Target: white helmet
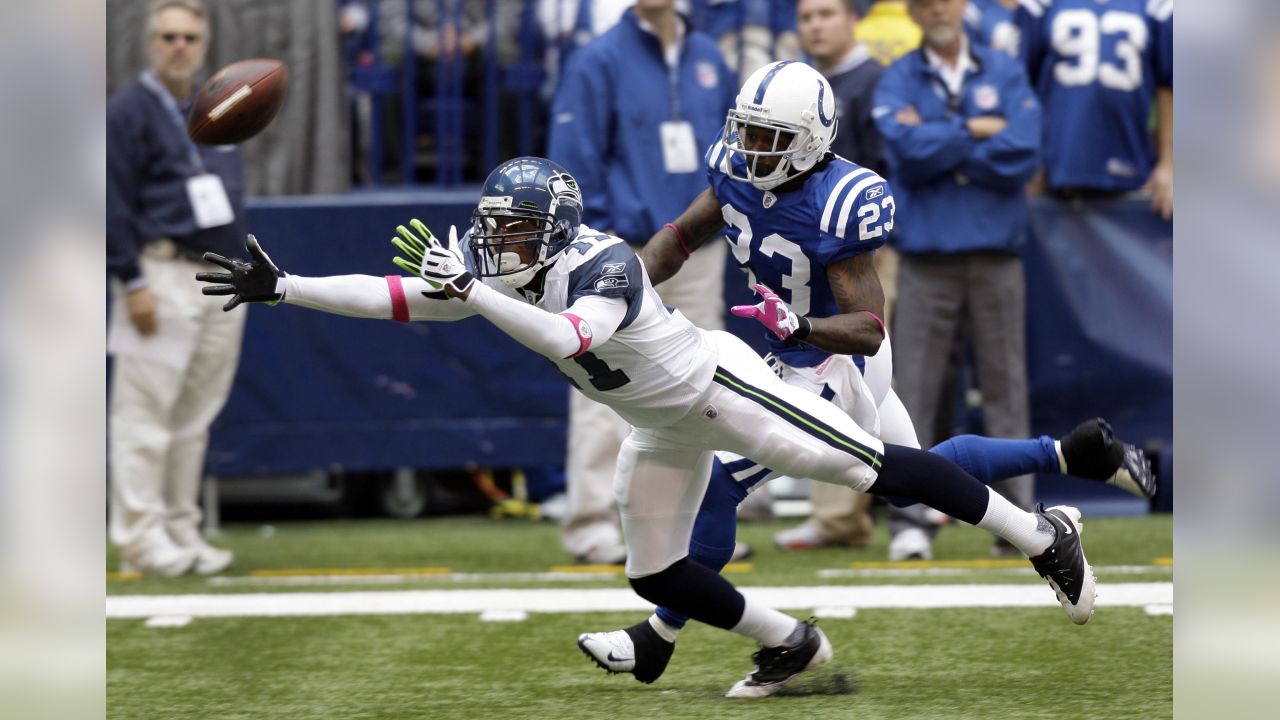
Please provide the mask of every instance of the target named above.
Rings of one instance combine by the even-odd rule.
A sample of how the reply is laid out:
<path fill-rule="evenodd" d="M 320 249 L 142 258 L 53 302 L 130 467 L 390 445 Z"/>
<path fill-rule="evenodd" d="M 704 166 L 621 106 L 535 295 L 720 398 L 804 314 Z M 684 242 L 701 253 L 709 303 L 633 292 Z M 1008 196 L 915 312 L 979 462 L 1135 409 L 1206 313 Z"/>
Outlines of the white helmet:
<path fill-rule="evenodd" d="M 837 125 L 835 96 L 827 80 L 818 72 L 802 62 L 787 60 L 764 65 L 749 77 L 738 94 L 735 108 L 729 111 L 724 130 L 723 141 L 730 154 L 729 177 L 749 183 L 762 190 L 769 190 L 812 168 L 829 150 Z M 748 150 L 744 144 L 744 134 L 749 127 L 760 129 L 773 136 L 771 150 Z M 762 176 L 756 173 L 758 160 L 770 157 L 781 158 L 772 172 Z M 745 160 L 744 174 L 740 173 L 732 161 L 736 154 Z M 780 147 L 786 139 L 783 133 L 790 134 L 790 142 Z"/>

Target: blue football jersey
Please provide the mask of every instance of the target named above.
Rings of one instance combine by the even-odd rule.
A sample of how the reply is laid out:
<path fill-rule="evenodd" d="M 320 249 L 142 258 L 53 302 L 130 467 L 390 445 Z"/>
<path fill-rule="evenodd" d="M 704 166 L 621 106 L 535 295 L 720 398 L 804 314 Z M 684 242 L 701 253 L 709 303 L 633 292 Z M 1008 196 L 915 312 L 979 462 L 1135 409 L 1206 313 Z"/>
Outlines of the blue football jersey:
<path fill-rule="evenodd" d="M 997 0 L 970 0 L 964 12 L 964 23 L 971 42 L 1005 52 L 1013 56 L 1017 55 L 1019 48 L 1019 34 L 1016 24 L 1013 10 L 1007 8 Z"/>
<path fill-rule="evenodd" d="M 886 242 L 893 230 L 895 202 L 887 182 L 873 171 L 838 156 L 820 165 L 798 190 L 780 193 L 763 191 L 746 182 L 731 179 L 727 174 L 730 162 L 735 163 L 735 174 L 745 173 L 745 161 L 739 156 L 730 157 L 722 142 L 715 143 L 706 154 L 708 179 L 722 206 L 727 238 L 738 266 L 749 273 L 750 283 L 761 282 L 774 291 L 800 316 L 827 317 L 841 313 L 827 280 L 826 268 L 845 259 L 877 249 Z M 794 367 L 811 367 L 819 364 L 831 354 L 808 345 L 784 343 L 768 333 L 770 351 Z"/>
<path fill-rule="evenodd" d="M 1173 0 L 1021 0 L 1017 15 L 1021 35 L 1020 48 L 1030 79 L 1042 101 L 1045 119 L 1044 160 L 1048 185 L 1052 188 L 1077 187 L 1113 191 L 1133 190 L 1144 184 L 1157 157 L 1149 121 L 1156 87 L 1172 87 Z"/>

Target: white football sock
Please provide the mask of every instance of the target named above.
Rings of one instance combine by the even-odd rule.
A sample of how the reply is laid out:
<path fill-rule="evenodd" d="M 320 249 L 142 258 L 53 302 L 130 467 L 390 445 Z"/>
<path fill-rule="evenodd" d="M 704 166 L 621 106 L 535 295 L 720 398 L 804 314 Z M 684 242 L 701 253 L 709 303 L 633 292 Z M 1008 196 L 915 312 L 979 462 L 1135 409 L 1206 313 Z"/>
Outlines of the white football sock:
<path fill-rule="evenodd" d="M 748 599 L 746 601 L 742 617 L 738 624 L 731 628 L 732 632 L 752 638 L 766 647 L 775 647 L 783 644 L 787 638 L 797 627 L 798 621 L 787 615 L 766 606 L 753 603 Z"/>
<path fill-rule="evenodd" d="M 989 500 L 988 508 L 978 526 L 1008 541 L 1029 557 L 1035 557 L 1043 553 L 1054 541 L 1056 534 L 1051 523 L 1043 522 L 1037 514 L 1022 510 L 988 486 Z"/>
<path fill-rule="evenodd" d="M 649 617 L 649 623 L 658 635 L 668 642 L 675 643 L 681 628 L 677 628 L 668 624 L 655 613 Z"/>

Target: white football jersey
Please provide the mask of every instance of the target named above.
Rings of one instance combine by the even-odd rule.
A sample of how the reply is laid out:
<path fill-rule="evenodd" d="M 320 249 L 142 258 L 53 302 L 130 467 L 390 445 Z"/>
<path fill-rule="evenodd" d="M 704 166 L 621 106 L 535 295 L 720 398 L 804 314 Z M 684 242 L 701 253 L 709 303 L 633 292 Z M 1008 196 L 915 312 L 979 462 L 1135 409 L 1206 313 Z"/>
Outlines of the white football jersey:
<path fill-rule="evenodd" d="M 628 308 L 620 327 L 609 339 L 574 358 L 551 360 L 564 375 L 589 398 L 608 405 L 632 425 L 655 428 L 677 421 L 687 413 L 691 403 L 705 392 L 715 371 L 717 355 L 700 330 L 678 312 L 665 306 L 653 287 L 639 258 L 624 241 L 583 225 L 576 239 L 547 272 L 543 294 L 533 304 L 550 313 L 562 313 L 581 297 L 595 295 L 626 300 Z M 484 278 L 487 285 L 508 295 L 528 300 L 520 291 L 505 287 L 500 278 Z"/>

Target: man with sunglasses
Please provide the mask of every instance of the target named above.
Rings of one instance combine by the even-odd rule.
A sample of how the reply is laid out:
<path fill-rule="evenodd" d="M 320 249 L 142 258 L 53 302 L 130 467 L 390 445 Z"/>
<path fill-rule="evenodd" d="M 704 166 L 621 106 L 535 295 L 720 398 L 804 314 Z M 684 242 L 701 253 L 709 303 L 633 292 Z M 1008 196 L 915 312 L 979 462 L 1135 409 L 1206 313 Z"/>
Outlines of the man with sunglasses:
<path fill-rule="evenodd" d="M 220 572 L 232 564 L 232 553 L 210 546 L 197 531 L 201 513 L 197 504 L 210 424 L 226 401 L 237 365 L 245 315 L 223 313 L 188 282 L 192 271 L 207 268 L 201 256 L 207 251 L 236 255 L 243 235 L 243 162 L 237 147 L 198 147 L 185 135 L 186 118 L 197 90 L 196 79 L 204 64 L 209 34 L 204 5 L 194 0 L 157 0 L 148 7 L 144 39 L 149 68 L 110 99 L 107 111 L 107 266 L 114 279 L 115 298 L 107 349 L 114 359 L 109 402 L 111 539 L 121 550 L 123 569 L 172 577 L 192 570 L 203 575 Z"/>

